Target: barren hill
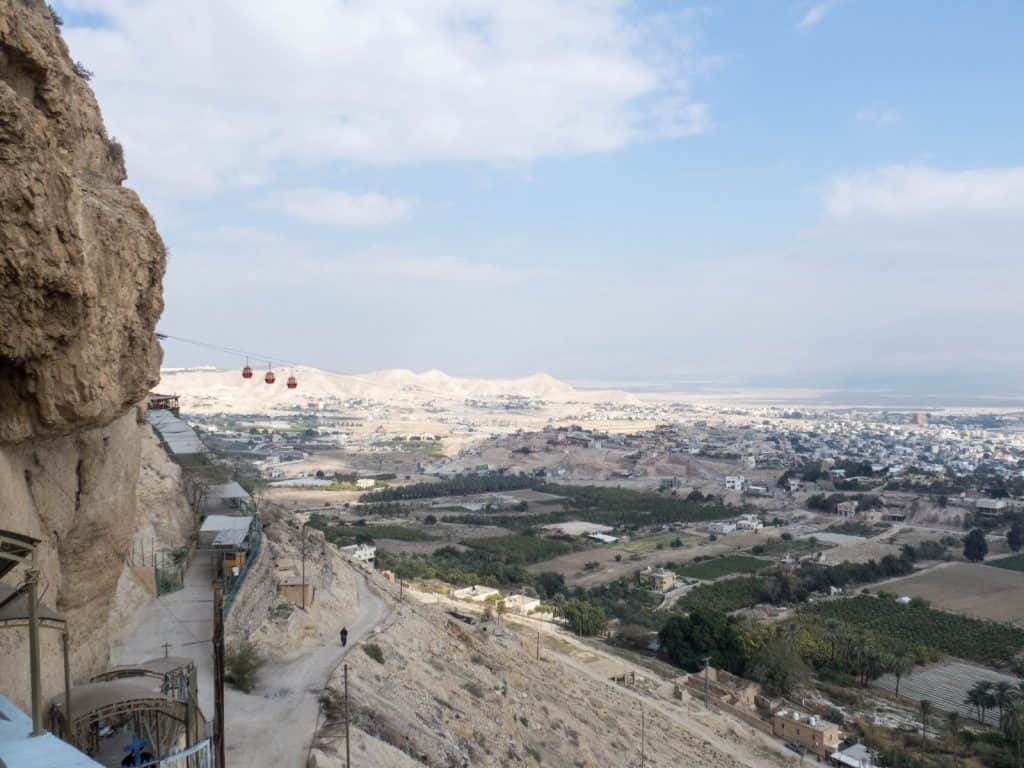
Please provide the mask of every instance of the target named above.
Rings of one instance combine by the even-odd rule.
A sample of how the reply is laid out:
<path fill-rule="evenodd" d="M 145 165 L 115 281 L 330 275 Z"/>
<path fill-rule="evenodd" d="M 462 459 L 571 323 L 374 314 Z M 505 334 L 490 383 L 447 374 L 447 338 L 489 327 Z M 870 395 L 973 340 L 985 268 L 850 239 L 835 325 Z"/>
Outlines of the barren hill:
<path fill-rule="evenodd" d="M 467 379 L 454 377 L 436 370 L 419 373 L 400 369 L 379 371 L 356 375 L 342 375 L 305 367 L 277 369 L 278 383 L 270 387 L 263 382 L 263 371 L 257 368 L 253 379 L 243 379 L 237 370 L 215 370 L 164 371 L 159 385 L 160 390 L 179 394 L 186 409 L 194 412 L 213 411 L 245 413 L 264 412 L 270 409 L 329 400 L 363 400 L 396 405 L 421 406 L 432 403 L 447 404 L 461 402 L 468 398 L 490 399 L 509 398 L 525 398 L 554 403 L 580 403 L 613 402 L 625 404 L 639 402 L 635 396 L 623 392 L 579 390 L 546 374 L 535 374 L 524 378 L 508 380 Z M 293 372 L 299 382 L 298 389 L 290 390 L 282 385 L 282 378 Z"/>

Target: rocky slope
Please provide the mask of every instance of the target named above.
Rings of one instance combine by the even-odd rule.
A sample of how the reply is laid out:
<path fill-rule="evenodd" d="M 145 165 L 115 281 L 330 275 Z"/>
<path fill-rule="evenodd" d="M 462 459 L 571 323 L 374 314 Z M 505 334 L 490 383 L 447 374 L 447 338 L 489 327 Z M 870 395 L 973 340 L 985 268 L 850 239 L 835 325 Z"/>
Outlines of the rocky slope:
<path fill-rule="evenodd" d="M 510 624 L 496 634 L 493 627 L 469 626 L 447 615 L 444 605 L 419 604 L 407 598 L 368 642 L 380 649 L 379 660 L 358 648 L 347 656 L 353 726 L 350 730 L 353 763 L 395 768 L 426 765 L 438 768 L 545 765 L 584 768 L 640 764 L 641 708 L 644 712 L 645 765 L 650 766 L 770 767 L 786 764 L 742 725 L 672 700 L 669 683 L 660 680 L 630 689 L 612 683 L 604 673 L 584 670 L 591 652 L 570 649 L 565 641 L 547 637 L 540 661 L 536 658 L 533 632 Z M 311 752 L 311 767 L 336 768 L 345 765 L 340 673 L 330 683 L 334 693 L 327 697 L 327 719 Z M 377 581 L 378 588 L 395 591 Z"/>
<path fill-rule="evenodd" d="M 95 98 L 60 37 L 56 20 L 42 0 L 0 0 L 0 527 L 42 538 L 40 557 L 46 602 L 64 613 L 70 621 L 75 677 L 84 677 L 106 664 L 109 635 L 125 618 L 125 611 L 146 596 L 125 567 L 133 536 L 149 515 L 177 516 L 164 532 L 182 531 L 181 507 L 163 510 L 159 501 L 138 505 L 143 446 L 153 438 L 136 405 L 157 380 L 161 352 L 153 331 L 162 309 L 161 285 L 166 252 L 152 220 L 134 192 L 122 186 L 126 172 L 121 147 L 107 136 Z M 5 677 L 23 666 L 3 664 L 0 689 L 22 704 L 28 691 Z M 142 476 L 143 494 L 153 481 L 153 473 Z M 44 666 L 60 668 L 58 659 L 44 659 Z"/>

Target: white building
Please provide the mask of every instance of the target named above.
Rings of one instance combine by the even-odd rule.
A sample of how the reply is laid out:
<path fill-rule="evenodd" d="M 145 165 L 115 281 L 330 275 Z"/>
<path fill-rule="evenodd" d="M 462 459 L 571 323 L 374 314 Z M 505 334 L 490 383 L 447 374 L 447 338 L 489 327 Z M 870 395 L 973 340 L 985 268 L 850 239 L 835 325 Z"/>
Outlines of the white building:
<path fill-rule="evenodd" d="M 736 521 L 736 528 L 743 530 L 751 530 L 755 531 L 763 528 L 763 524 L 757 514 L 745 514 Z"/>
<path fill-rule="evenodd" d="M 507 610 L 511 613 L 523 616 L 527 616 L 535 609 L 540 606 L 541 602 L 539 599 L 525 595 L 517 594 L 505 598 L 504 602 Z"/>
<path fill-rule="evenodd" d="M 375 558 L 376 554 L 376 545 L 356 544 L 339 548 L 340 551 L 347 556 L 359 562 L 368 563 L 372 562 Z"/>
<path fill-rule="evenodd" d="M 499 590 L 489 587 L 481 585 L 472 586 L 457 590 L 452 593 L 453 598 L 460 600 L 464 600 L 474 602 L 483 602 L 493 595 L 500 598 L 500 594 Z"/>
<path fill-rule="evenodd" d="M 376 480 L 372 478 L 358 478 L 355 483 L 357 488 L 361 490 L 371 489 L 375 487 Z"/>
<path fill-rule="evenodd" d="M 717 522 L 711 523 L 708 527 L 709 531 L 714 534 L 727 534 L 737 530 L 737 524 L 733 522 L 728 522 L 724 521 L 722 522 Z"/>
<path fill-rule="evenodd" d="M 733 491 L 743 491 L 746 484 L 746 478 L 741 475 L 736 476 L 727 476 L 725 479 L 725 484 L 726 490 Z"/>

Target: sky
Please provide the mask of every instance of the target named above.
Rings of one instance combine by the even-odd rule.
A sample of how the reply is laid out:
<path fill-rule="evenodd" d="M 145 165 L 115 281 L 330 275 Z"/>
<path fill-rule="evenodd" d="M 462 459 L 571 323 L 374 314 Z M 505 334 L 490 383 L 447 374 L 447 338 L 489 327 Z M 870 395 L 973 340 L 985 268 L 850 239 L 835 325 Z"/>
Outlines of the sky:
<path fill-rule="evenodd" d="M 574 381 L 675 381 L 741 385 L 943 389 L 1002 394 L 1024 390 L 1024 4 L 1014 0 L 973 3 L 862 0 L 693 3 L 601 0 L 64 0 L 55 3 L 72 56 L 89 69 L 109 133 L 124 144 L 129 180 L 152 212 L 170 251 L 161 331 L 349 373 L 387 368 L 440 369 L 455 375 L 509 377 L 541 371 Z M 168 341 L 165 365 L 237 364 L 207 351 Z"/>

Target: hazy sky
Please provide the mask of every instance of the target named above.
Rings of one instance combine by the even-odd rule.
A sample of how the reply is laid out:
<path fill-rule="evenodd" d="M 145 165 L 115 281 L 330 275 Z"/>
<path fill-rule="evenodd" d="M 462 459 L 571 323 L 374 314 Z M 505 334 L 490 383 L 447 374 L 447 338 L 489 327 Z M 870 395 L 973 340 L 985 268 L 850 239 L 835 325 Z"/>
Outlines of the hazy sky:
<path fill-rule="evenodd" d="M 1024 7 L 1018 0 L 951 3 L 864 0 L 690 3 L 542 0 L 67 0 L 56 3 L 73 56 L 89 68 L 110 133 L 125 144 L 129 181 L 153 212 L 171 252 L 161 330 L 349 371 L 402 367 L 475 375 L 518 375 L 540 370 L 568 379 L 670 378 L 780 384 L 957 382 L 973 388 L 1020 390 L 1024 353 Z M 231 362 L 181 345 L 167 345 L 167 365 Z"/>

